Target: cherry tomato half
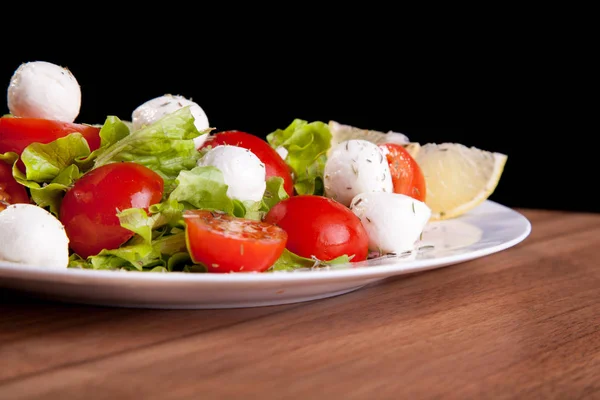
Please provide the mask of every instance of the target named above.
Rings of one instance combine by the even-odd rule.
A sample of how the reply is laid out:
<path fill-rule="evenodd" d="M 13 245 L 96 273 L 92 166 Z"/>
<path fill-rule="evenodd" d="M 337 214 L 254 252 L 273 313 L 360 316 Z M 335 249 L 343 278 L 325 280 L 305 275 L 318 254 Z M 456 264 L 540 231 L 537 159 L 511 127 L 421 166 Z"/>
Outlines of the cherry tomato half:
<path fill-rule="evenodd" d="M 241 131 L 231 130 L 229 131 L 222 131 L 210 136 L 201 147 L 201 148 L 226 144 L 242 147 L 251 151 L 265 164 L 266 178 L 274 176 L 283 177 L 285 190 L 291 197 L 294 193 L 293 182 L 290 168 L 282 157 L 264 140 L 257 136 Z"/>
<path fill-rule="evenodd" d="M 3 117 L 0 120 L 0 153 L 10 152 L 14 152 L 20 155 L 25 148 L 30 144 L 36 142 L 44 144 L 48 143 L 72 133 L 79 132 L 87 141 L 91 151 L 93 151 L 100 147 L 100 128 L 89 125 L 52 120 L 33 118 Z"/>
<path fill-rule="evenodd" d="M 186 239 L 189 252 L 194 262 L 204 264 L 210 272 L 224 273 L 229 272 L 263 272 L 275 263 L 284 250 L 287 239 L 287 233 L 279 227 L 264 222 L 234 217 L 227 214 L 201 210 L 189 210 L 184 212 L 184 218 L 186 225 Z"/>
<path fill-rule="evenodd" d="M 426 196 L 426 182 L 424 176 L 420 167 L 416 161 L 402 145 L 391 143 L 379 144 L 385 154 L 390 168 L 392 180 L 394 188 L 394 192 L 406 195 L 420 201 L 425 202 Z"/>
<path fill-rule="evenodd" d="M 73 251 L 83 258 L 97 254 L 104 249 L 113 249 L 117 248 L 133 236 L 133 232 L 121 226 L 116 213 L 129 208 L 142 208 L 147 211 L 149 206 L 160 202 L 164 188 L 163 178 L 147 167 L 133 162 L 119 162 L 105 165 L 92 170 L 84 175 L 66 192 L 62 202 L 59 214 L 59 218 L 63 224 L 70 241 L 70 246 Z"/>
<path fill-rule="evenodd" d="M 0 160 L 0 211 L 6 208 L 6 205 L 20 203 L 30 203 L 30 199 L 24 186 L 18 183 L 14 178 L 12 174 L 12 167 L 10 164 Z"/>
<path fill-rule="evenodd" d="M 300 256 L 308 258 L 315 257 L 322 261 L 328 261 L 343 255 L 353 256 L 352 262 L 366 260 L 368 253 L 368 235 L 360 220 L 351 210 L 335 200 L 317 195 L 302 195 L 288 198 L 276 204 L 265 216 L 264 221 L 282 227 L 288 234 L 287 249 Z"/>

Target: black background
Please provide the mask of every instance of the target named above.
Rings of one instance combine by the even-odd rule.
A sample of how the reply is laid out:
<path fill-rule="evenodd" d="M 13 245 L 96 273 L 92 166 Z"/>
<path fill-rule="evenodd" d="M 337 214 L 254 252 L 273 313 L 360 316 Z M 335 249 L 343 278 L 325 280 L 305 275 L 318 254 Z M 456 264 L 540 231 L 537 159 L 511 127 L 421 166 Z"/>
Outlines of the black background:
<path fill-rule="evenodd" d="M 48 61 L 67 67 L 74 73 L 82 88 L 82 107 L 77 122 L 102 123 L 108 114 L 130 121 L 133 109 L 147 100 L 168 93 L 182 95 L 200 103 L 215 130 L 237 129 L 263 136 L 279 128 L 284 128 L 295 118 L 326 121 L 332 120 L 359 127 L 384 131 L 391 130 L 404 133 L 415 142 L 454 142 L 508 154 L 508 159 L 502 178 L 491 199 L 509 206 L 598 212 L 600 208 L 593 195 L 595 180 L 594 169 L 584 168 L 583 161 L 591 157 L 593 146 L 580 139 L 583 131 L 574 120 L 567 126 L 553 108 L 545 108 L 551 101 L 544 97 L 551 92 L 538 83 L 541 79 L 523 64 L 518 66 L 523 73 L 514 73 L 516 67 L 501 59 L 480 58 L 475 49 L 460 51 L 450 43 L 437 47 L 422 47 L 418 53 L 411 53 L 402 41 L 375 46 L 373 42 L 356 42 L 350 37 L 341 45 L 325 41 L 268 42 L 254 38 L 245 41 L 238 35 L 234 41 L 224 42 L 205 37 L 196 44 L 184 41 L 144 47 L 143 36 L 132 42 L 108 41 L 83 47 L 75 42 L 33 46 L 29 43 L 14 45 L 4 51 L 0 65 L 0 81 L 7 87 L 12 73 L 23 62 L 39 60 Z M 8 112 L 5 95 L 0 98 L 0 113 Z"/>

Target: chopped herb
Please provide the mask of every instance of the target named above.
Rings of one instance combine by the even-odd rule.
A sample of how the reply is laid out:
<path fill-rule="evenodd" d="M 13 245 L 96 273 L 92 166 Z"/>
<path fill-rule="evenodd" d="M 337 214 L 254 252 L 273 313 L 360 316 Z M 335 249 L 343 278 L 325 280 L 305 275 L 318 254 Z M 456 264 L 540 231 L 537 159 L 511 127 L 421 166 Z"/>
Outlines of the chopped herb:
<path fill-rule="evenodd" d="M 317 258 L 316 256 L 312 255 L 311 257 L 315 262 L 311 267 L 312 269 L 316 268 L 320 266 L 322 261 Z"/>

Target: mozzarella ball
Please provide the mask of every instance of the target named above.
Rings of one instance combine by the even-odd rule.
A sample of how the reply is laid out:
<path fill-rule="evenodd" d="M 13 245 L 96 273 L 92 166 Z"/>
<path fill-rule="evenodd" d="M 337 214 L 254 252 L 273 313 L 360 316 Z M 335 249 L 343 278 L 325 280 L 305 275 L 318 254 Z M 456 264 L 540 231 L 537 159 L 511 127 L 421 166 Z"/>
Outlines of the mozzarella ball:
<path fill-rule="evenodd" d="M 69 241 L 62 223 L 53 215 L 41 207 L 31 204 L 16 204 L 7 206 L 0 214 L 0 259 L 21 264 L 59 269 L 67 268 L 69 260 Z"/>
<path fill-rule="evenodd" d="M 190 111 L 194 119 L 194 123 L 199 132 L 209 128 L 209 121 L 203 109 L 195 102 L 179 95 L 166 94 L 147 101 L 135 109 L 132 114 L 132 125 L 134 131 L 140 129 L 145 126 L 150 125 L 167 115 L 187 106 L 190 106 Z M 209 134 L 203 134 L 194 139 L 197 148 L 202 147 Z"/>
<path fill-rule="evenodd" d="M 339 143 L 331 150 L 324 168 L 324 177 L 325 195 L 347 206 L 356 195 L 365 192 L 393 192 L 393 185 L 389 165 L 382 149 L 374 143 L 364 140 L 353 139 Z"/>
<path fill-rule="evenodd" d="M 79 114 L 81 105 L 81 88 L 73 74 L 67 69 L 55 64 L 43 61 L 36 61 L 21 64 L 13 74 L 8 87 L 7 99 L 9 112 L 16 117 L 51 119 L 67 122 L 73 122 Z"/>
<path fill-rule="evenodd" d="M 230 198 L 242 201 L 260 201 L 262 198 L 266 189 L 266 173 L 265 166 L 256 155 L 249 150 L 237 146 L 229 145 L 219 145 L 209 150 L 197 163 L 200 166 L 214 166 L 222 172 L 224 181 L 228 186 L 227 194 Z"/>
<path fill-rule="evenodd" d="M 393 253 L 399 254 L 406 251 L 414 250 L 414 245 L 419 239 L 431 215 L 431 209 L 424 203 L 404 194 L 381 192 L 370 192 L 357 195 L 351 201 L 350 208 L 360 219 L 369 237 L 369 250 L 377 251 L 382 254 Z"/>

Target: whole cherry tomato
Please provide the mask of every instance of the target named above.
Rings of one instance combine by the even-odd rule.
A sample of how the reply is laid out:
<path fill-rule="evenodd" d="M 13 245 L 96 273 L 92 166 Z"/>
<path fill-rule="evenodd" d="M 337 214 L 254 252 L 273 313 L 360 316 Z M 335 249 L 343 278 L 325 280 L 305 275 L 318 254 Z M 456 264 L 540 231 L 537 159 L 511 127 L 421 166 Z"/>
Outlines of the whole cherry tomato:
<path fill-rule="evenodd" d="M 113 249 L 117 248 L 133 236 L 133 232 L 121 226 L 117 214 L 121 211 L 131 208 L 142 208 L 147 211 L 150 205 L 160 202 L 164 191 L 164 182 L 161 176 L 145 166 L 132 162 L 121 162 L 103 165 L 84 174 L 65 194 L 60 207 L 59 218 L 63 224 L 70 241 L 70 246 L 73 251 L 83 258 L 97 254 L 104 249 Z"/>
<path fill-rule="evenodd" d="M 368 235 L 360 220 L 351 210 L 335 200 L 317 195 L 301 195 L 285 199 L 273 206 L 264 218 L 265 222 L 278 225 L 288 233 L 287 249 L 293 253 L 303 257 L 310 258 L 314 257 L 322 261 L 328 261 L 343 255 L 350 255 L 352 262 L 365 260 L 368 255 Z"/>

